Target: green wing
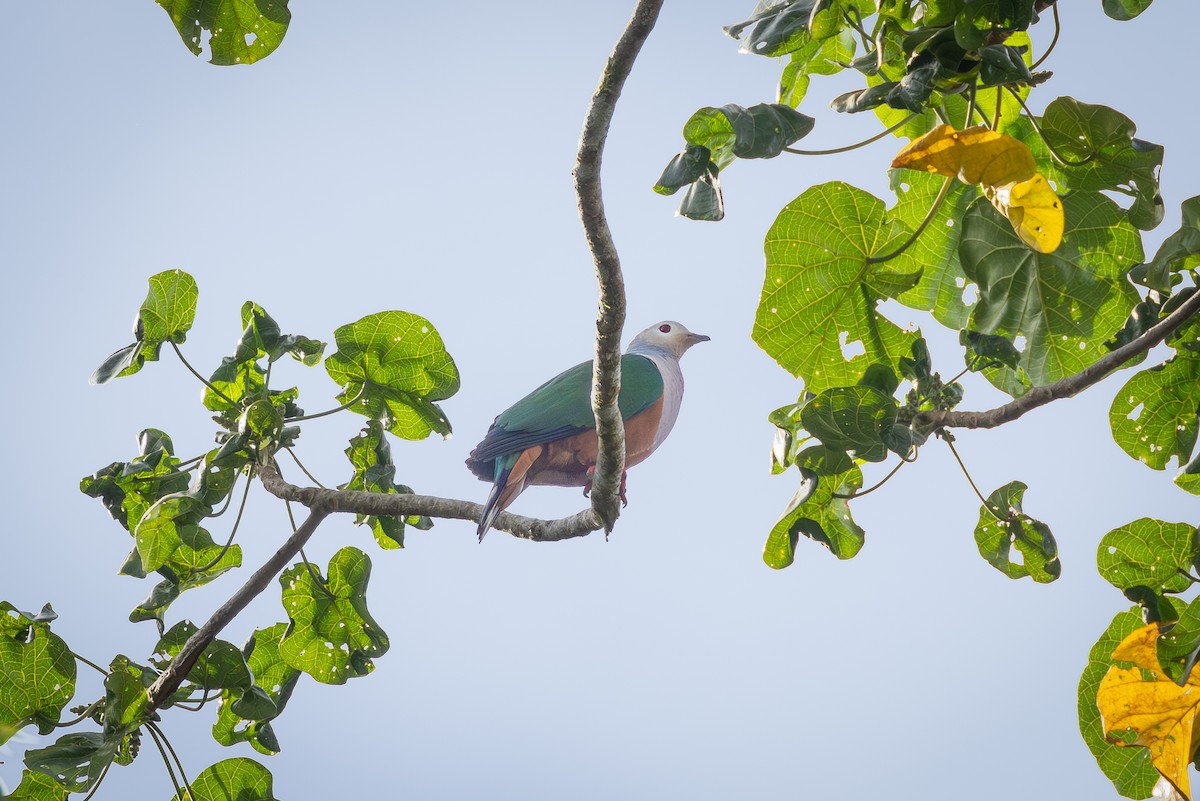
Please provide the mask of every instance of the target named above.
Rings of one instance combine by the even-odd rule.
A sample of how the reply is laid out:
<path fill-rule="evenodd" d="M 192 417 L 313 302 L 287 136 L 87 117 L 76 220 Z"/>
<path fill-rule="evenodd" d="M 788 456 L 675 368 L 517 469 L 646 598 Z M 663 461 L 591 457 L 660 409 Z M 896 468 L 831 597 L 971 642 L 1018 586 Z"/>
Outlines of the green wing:
<path fill-rule="evenodd" d="M 489 462 L 497 457 L 520 452 L 532 445 L 553 441 L 594 427 L 591 399 L 592 361 L 587 361 L 575 366 L 542 385 L 498 416 L 487 435 L 471 454 L 471 462 Z M 618 405 L 622 418 L 627 420 L 657 402 L 663 393 L 663 381 L 657 367 L 646 357 L 634 354 L 626 354 L 621 357 L 621 388 Z M 492 464 L 481 465 L 482 470 L 491 478 Z"/>

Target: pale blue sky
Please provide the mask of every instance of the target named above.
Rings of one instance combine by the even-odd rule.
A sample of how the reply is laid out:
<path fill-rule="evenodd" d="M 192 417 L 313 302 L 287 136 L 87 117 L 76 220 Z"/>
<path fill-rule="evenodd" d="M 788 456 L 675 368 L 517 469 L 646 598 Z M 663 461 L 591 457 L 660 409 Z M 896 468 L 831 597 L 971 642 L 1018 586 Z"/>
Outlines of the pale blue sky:
<path fill-rule="evenodd" d="M 886 488 L 853 507 L 868 540 L 859 558 L 841 564 L 817 544 L 801 542 L 794 567 L 775 574 L 760 561 L 764 537 L 795 489 L 796 476 L 769 477 L 770 410 L 795 398 L 799 387 L 748 339 L 763 273 L 761 239 L 778 209 L 813 183 L 842 178 L 888 199 L 885 169 L 899 143 L 888 141 L 842 157 L 737 164 L 724 177 L 728 216 L 720 225 L 685 222 L 649 187 L 681 143 L 680 126 L 698 106 L 771 101 L 779 65 L 740 54 L 719 26 L 745 17 L 754 3 L 669 0 L 616 114 L 605 162 L 605 201 L 627 276 L 629 335 L 666 317 L 714 338 L 685 357 L 688 392 L 672 439 L 629 476 L 629 504 L 613 537 L 534 545 L 497 533 L 478 546 L 470 523 L 442 522 L 430 532 L 410 532 L 406 551 L 383 553 L 346 518 L 326 522 L 309 551 L 322 564 L 341 544 L 357 544 L 373 558 L 370 609 L 393 643 L 373 676 L 333 689 L 304 678 L 276 728 L 284 753 L 269 761 L 279 798 L 527 799 L 1115 798 L 1076 731 L 1075 689 L 1088 649 L 1125 601 L 1095 573 L 1095 544 L 1106 530 L 1144 515 L 1195 521 L 1197 501 L 1122 454 L 1107 433 L 1107 405 L 1126 373 L 1083 396 L 991 433 L 962 434 L 960 450 L 985 492 L 1016 478 L 1029 484 L 1025 509 L 1051 526 L 1060 545 L 1064 577 L 1051 587 L 1009 581 L 979 558 L 971 535 L 980 507 L 946 451 L 933 443 Z M 5 397 L 7 534 L 0 566 L 0 596 L 27 610 L 50 601 L 62 616 L 55 628 L 78 652 L 103 662 L 119 651 L 143 660 L 156 639 L 153 626 L 123 622 L 149 586 L 115 574 L 131 542 L 96 502 L 77 493 L 78 477 L 135 452 L 135 434 L 146 425 L 166 429 L 186 456 L 209 448 L 211 432 L 195 383 L 171 357 L 109 387 L 88 387 L 86 377 L 108 353 L 125 344 L 149 274 L 179 266 L 200 282 L 200 311 L 185 352 L 205 372 L 234 346 L 241 302 L 257 300 L 288 330 L 328 340 L 336 326 L 389 307 L 420 313 L 436 324 L 463 374 L 462 392 L 443 405 L 456 429 L 453 440 L 393 445 L 401 479 L 421 492 L 482 500 L 487 490 L 461 463 L 496 414 L 540 382 L 589 355 L 595 288 L 571 193 L 570 168 L 585 105 L 628 10 L 626 3 L 293 3 L 294 22 L 281 49 L 253 68 L 216 68 L 192 57 L 151 0 L 108 5 L 25 4 L 0 55 L 5 112 L 0 250 L 8 279 L 0 330 L 11 346 Z M 1178 225 L 1178 202 L 1200 192 L 1195 117 L 1179 87 L 1194 71 L 1194 10 L 1162 0 L 1132 24 L 1111 22 L 1088 0 L 1063 4 L 1064 34 L 1034 107 L 1064 94 L 1113 106 L 1137 121 L 1141 137 L 1166 145 L 1166 222 L 1145 238 L 1148 251 Z M 344 414 L 306 426 L 300 453 L 326 484 L 348 480 L 342 449 L 361 419 Z M 810 147 L 840 146 L 878 129 L 873 118 L 836 115 L 824 103 L 851 83 L 816 79 L 804 110 L 818 118 Z M 213 744 L 210 713 L 168 713 L 164 725 L 193 775 L 218 759 L 250 752 Z M 98 798 L 168 798 L 171 787 L 153 754 L 112 772 Z M 287 533 L 282 507 L 257 493 L 240 536 L 248 563 L 259 563 Z M 534 489 L 521 496 L 513 511 L 552 517 L 583 508 L 577 489 Z M 177 602 L 171 616 L 202 620 L 249 574 L 242 570 Z M 893 319 L 924 326 L 941 371 L 958 372 L 957 336 L 904 309 Z M 261 597 L 223 636 L 235 642 L 283 615 L 276 592 Z M 287 364 L 309 412 L 333 406 L 328 378 Z M 971 384 L 963 408 L 994 406 L 997 393 Z M 8 749 L 0 780 L 15 785 L 20 760 Z"/>

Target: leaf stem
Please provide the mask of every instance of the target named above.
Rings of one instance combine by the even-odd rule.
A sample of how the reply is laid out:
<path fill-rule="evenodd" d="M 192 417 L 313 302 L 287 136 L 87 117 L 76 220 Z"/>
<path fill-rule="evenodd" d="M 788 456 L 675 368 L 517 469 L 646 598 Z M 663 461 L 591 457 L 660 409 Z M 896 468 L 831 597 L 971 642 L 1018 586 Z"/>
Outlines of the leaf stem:
<path fill-rule="evenodd" d="M 285 422 L 297 422 L 315 419 L 333 414 L 350 408 L 360 401 L 366 392 L 366 384 L 364 383 L 359 392 L 349 401 L 338 407 L 318 413 L 293 417 L 285 418 Z"/>
<path fill-rule="evenodd" d="M 1041 56 L 1038 60 L 1033 63 L 1030 68 L 1031 71 L 1040 66 L 1049 56 L 1055 48 L 1059 40 L 1061 29 L 1058 4 L 1054 3 L 1052 6 L 1052 10 L 1054 26 L 1054 32 L 1053 37 L 1045 52 Z"/>
<path fill-rule="evenodd" d="M 239 405 L 222 392 L 208 380 L 195 370 L 186 359 L 183 354 L 177 343 L 169 340 L 178 357 L 184 366 L 200 381 L 218 396 L 237 409 Z"/>
<path fill-rule="evenodd" d="M 291 457 L 304 474 L 317 486 L 324 489 L 327 487 L 319 481 L 306 467 L 299 459 L 292 448 L 288 447 L 284 449 Z"/>
<path fill-rule="evenodd" d="M 210 569 L 219 563 L 231 547 L 232 543 L 240 525 L 246 505 L 251 484 L 251 481 L 246 480 L 244 489 L 237 514 L 229 535 L 226 542 L 218 553 L 209 563 L 198 569 L 198 572 L 204 572 Z M 228 497 L 232 499 L 232 491 Z"/>
<path fill-rule="evenodd" d="M 913 113 L 885 130 L 869 138 L 854 144 L 823 150 L 806 150 L 789 147 L 784 147 L 783 151 L 793 154 L 811 156 L 819 156 L 836 154 L 851 151 L 873 143 L 896 131 L 914 119 L 919 114 Z"/>
<path fill-rule="evenodd" d="M 98 699 L 86 708 L 78 717 L 68 721 L 61 721 L 52 723 L 57 728 L 66 728 L 77 724 L 90 717 L 101 704 L 103 702 Z"/>
<path fill-rule="evenodd" d="M 1074 161 L 1066 158 L 1052 145 L 1045 135 L 1041 127 L 1017 90 L 1010 87 L 1006 87 L 1009 91 L 1020 104 L 1035 131 L 1042 140 L 1051 156 L 1063 166 L 1072 167 L 1081 167 L 1094 160 L 1098 154 L 1094 149 L 1087 157 L 1080 161 Z"/>
<path fill-rule="evenodd" d="M 110 672 L 75 652 L 71 651 L 71 655 L 77 660 L 91 667 L 106 677 L 109 675 Z"/>
<path fill-rule="evenodd" d="M 230 487 L 230 491 L 226 495 L 225 503 L 220 510 L 207 516 L 211 519 L 222 516 L 228 509 L 230 507 L 233 495 L 233 490 L 236 485 L 237 478 L 235 475 L 234 485 Z M 246 484 L 249 485 L 249 479 Z"/>
<path fill-rule="evenodd" d="M 952 438 L 948 437 L 942 437 L 950 449 L 962 472 L 973 490 L 981 502 L 984 508 L 997 520 L 1001 522 L 1008 522 L 1010 518 L 998 516 L 986 499 L 979 490 L 961 458 L 953 444 Z"/>
<path fill-rule="evenodd" d="M 968 87 L 969 100 L 968 98 L 968 106 L 963 126 L 965 128 L 971 127 L 972 120 L 976 109 L 976 102 L 977 88 L 976 84 L 970 84 Z"/>
<path fill-rule="evenodd" d="M 908 461 L 902 459 L 886 476 L 874 485 L 867 489 L 847 494 L 838 493 L 836 492 L 832 493 L 832 497 L 849 500 L 855 499 L 866 495 L 880 488 L 899 471 L 899 469 L 909 462 Z"/>
<path fill-rule="evenodd" d="M 147 722 L 146 727 L 151 738 L 160 754 L 160 756 L 163 761 L 175 791 L 175 798 L 180 799 L 183 795 L 183 790 L 176 776 L 170 760 L 162 743 L 159 738 L 160 734 L 152 724 Z M 192 791 L 188 788 L 189 795 Z"/>
<path fill-rule="evenodd" d="M 955 179 L 947 176 L 929 211 L 918 227 L 906 241 L 891 253 L 884 256 L 871 256 L 866 259 L 866 265 L 875 264 L 889 261 L 899 256 L 915 243 L 935 217 L 950 188 L 951 184 Z"/>
<path fill-rule="evenodd" d="M 189 799 L 195 799 L 195 794 L 188 779 L 184 768 L 181 761 L 169 740 L 161 728 L 152 722 L 147 722 L 148 729 L 157 734 L 162 740 L 174 761 L 183 784 L 187 790 Z"/>
<path fill-rule="evenodd" d="M 109 762 L 104 767 L 94 786 L 84 798 L 83 801 L 89 801 L 93 798 L 106 777 L 109 770 L 113 763 Z"/>

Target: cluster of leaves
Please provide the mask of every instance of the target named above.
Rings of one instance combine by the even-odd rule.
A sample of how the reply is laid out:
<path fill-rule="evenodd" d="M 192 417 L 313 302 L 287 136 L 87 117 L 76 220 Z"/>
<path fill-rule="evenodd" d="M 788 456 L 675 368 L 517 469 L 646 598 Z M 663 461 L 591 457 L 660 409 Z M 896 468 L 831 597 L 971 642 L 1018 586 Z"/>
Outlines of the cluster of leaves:
<path fill-rule="evenodd" d="M 301 674 L 331 685 L 371 673 L 374 659 L 388 651 L 389 639 L 367 610 L 366 591 L 372 562 L 362 550 L 346 546 L 333 556 L 325 575 L 304 559 L 279 576 L 285 620 L 256 631 L 241 649 L 219 638 L 208 643 L 176 691 L 153 707 L 147 692 L 199 631 L 189 620 L 165 624 L 171 603 L 183 592 L 207 584 L 242 563 L 242 551 L 234 541 L 252 480 L 259 468 L 296 443 L 302 421 L 326 415 L 303 415 L 296 388 L 272 389 L 273 366 L 286 355 L 308 367 L 321 364 L 325 343 L 286 333 L 260 305 L 248 301 L 241 309 L 242 332 L 233 350 L 206 379 L 182 361 L 206 386 L 201 400 L 216 424 L 215 447 L 188 460 L 177 458 L 171 437 L 151 428 L 139 434 L 137 456 L 114 463 L 81 480 L 81 491 L 98 499 L 135 541 L 120 573 L 142 579 L 155 572 L 160 580 L 130 616 L 131 621 L 155 620 L 161 637 L 147 665 L 118 654 L 104 670 L 104 697 L 72 709 L 79 718 L 63 722 L 61 712 L 75 694 L 76 655 L 48 628 L 55 615 L 48 606 L 39 616 L 21 613 L 5 602 L 0 608 L 0 743 L 32 723 L 45 735 L 57 728 L 92 722 L 99 730 L 75 731 L 25 755 L 26 773 L 15 798 L 57 799 L 94 790 L 113 763 L 127 766 L 137 756 L 143 734 L 148 733 L 167 763 L 178 792 L 197 798 L 271 799 L 270 773 L 251 759 L 231 759 L 215 764 L 189 782 L 158 724 L 161 709 L 196 710 L 217 700 L 213 737 L 224 746 L 246 741 L 263 755 L 281 749 L 272 724 L 285 707 Z M 382 493 L 411 493 L 395 481 L 396 468 L 384 432 L 414 440 L 451 430 L 438 403 L 458 390 L 459 373 L 430 322 L 408 312 L 390 311 L 371 315 L 334 331 L 336 350 L 323 363 L 340 390 L 341 407 L 369 418 L 346 450 L 353 472 L 343 488 Z M 195 319 L 198 290 L 192 276 L 173 269 L 153 276 L 134 328 L 135 342 L 107 358 L 92 378 L 96 384 L 137 373 L 168 342 L 177 353 Z M 385 549 L 402 548 L 405 526 L 430 527 L 428 517 L 360 517 Z M 225 544 L 217 544 L 205 525 L 231 505 L 239 481 L 245 482 L 237 515 Z"/>
<path fill-rule="evenodd" d="M 774 411 L 773 473 L 798 469 L 800 488 L 767 538 L 763 559 L 775 569 L 791 565 L 800 535 L 820 542 L 843 560 L 859 553 L 866 535 L 850 516 L 850 501 L 864 493 L 862 466 L 897 459 L 894 471 L 913 458 L 932 434 L 954 447 L 949 431 L 928 429 L 924 412 L 951 410 L 962 400 L 962 386 L 933 372 L 921 332 L 898 327 L 878 310 L 885 299 L 930 313 L 938 323 L 959 331 L 966 366 L 1014 398 L 1078 374 L 1179 308 L 1200 286 L 1200 196 L 1184 202 L 1182 227 L 1147 262 L 1140 236 L 1164 219 L 1158 180 L 1164 149 L 1136 137 L 1135 123 L 1111 108 L 1060 96 L 1033 113 L 1026 100 L 1051 77 L 1036 70 L 1027 29 L 1058 9 L 1050 1 L 762 0 L 748 19 L 725 29 L 749 53 L 785 60 L 775 102 L 751 117 L 738 107 L 702 108 L 684 126 L 685 150 L 672 161 L 655 190 L 666 193 L 692 183 L 679 212 L 695 219 L 719 220 L 724 210 L 715 175 L 735 158 L 845 151 L 891 134 L 913 140 L 891 160 L 893 204 L 838 181 L 811 187 L 782 210 L 765 237 L 766 274 L 752 337 L 804 386 L 799 400 Z M 1080 686 L 1080 726 L 1101 767 L 1124 795 L 1146 798 L 1159 780 L 1188 795 L 1186 767 L 1196 753 L 1191 692 L 1200 651 L 1200 601 L 1175 598 L 1200 580 L 1196 526 L 1144 519 L 1110 532 L 1099 547 L 1100 572 L 1142 608 L 1148 628 L 1136 612 L 1122 612 L 1096 646 Z M 1132 376 L 1116 395 L 1110 415 L 1113 439 L 1132 457 L 1159 471 L 1175 462 L 1179 487 L 1200 495 L 1200 455 L 1196 448 L 1200 410 L 1200 322 L 1193 318 L 1168 337 L 1169 358 Z M 1022 510 L 1025 484 L 1014 480 L 983 497 L 975 537 L 981 556 L 1006 576 L 1052 582 L 1062 570 L 1051 529 Z M 860 72 L 866 86 L 833 99 L 832 108 L 848 114 L 874 110 L 885 130 L 865 142 L 829 151 L 800 151 L 789 146 L 813 129 L 811 117 L 780 114 L 806 100 L 812 77 L 846 70 Z M 1104 8 L 1115 20 L 1136 17 L 1150 0 L 1105 0 Z M 1187 706 L 1184 718 L 1167 710 Z"/>

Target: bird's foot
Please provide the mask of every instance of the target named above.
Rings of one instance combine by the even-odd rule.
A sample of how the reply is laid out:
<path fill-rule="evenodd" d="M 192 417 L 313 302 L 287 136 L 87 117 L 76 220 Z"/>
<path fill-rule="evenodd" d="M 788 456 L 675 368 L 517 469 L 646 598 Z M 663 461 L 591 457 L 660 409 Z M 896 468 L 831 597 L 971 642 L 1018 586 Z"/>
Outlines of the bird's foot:
<path fill-rule="evenodd" d="M 627 485 L 627 471 L 622 471 L 618 495 L 623 509 L 628 506 L 628 501 L 626 493 Z M 595 465 L 588 467 L 586 474 L 587 480 L 583 488 L 583 495 L 590 498 L 590 494 L 592 489 L 592 482 L 595 472 Z"/>

